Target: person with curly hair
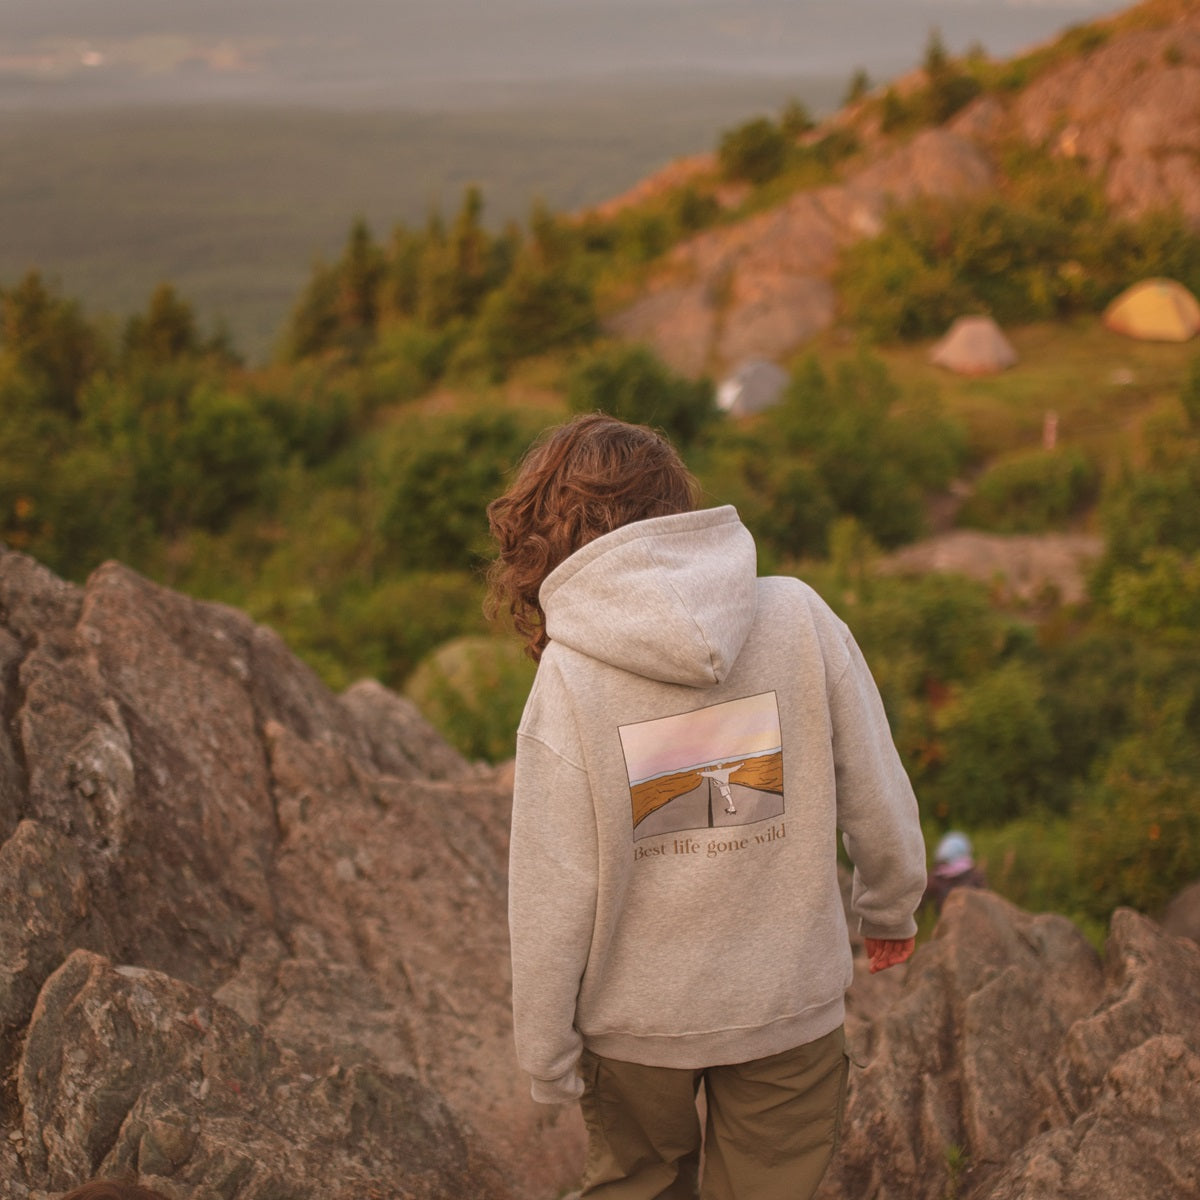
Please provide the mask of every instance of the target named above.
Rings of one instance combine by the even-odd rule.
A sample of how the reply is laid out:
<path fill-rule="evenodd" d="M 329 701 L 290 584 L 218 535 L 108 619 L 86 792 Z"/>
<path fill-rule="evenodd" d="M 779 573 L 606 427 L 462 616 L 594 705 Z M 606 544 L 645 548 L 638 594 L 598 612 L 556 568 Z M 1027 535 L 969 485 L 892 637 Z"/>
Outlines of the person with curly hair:
<path fill-rule="evenodd" d="M 852 978 L 852 955 L 838 878 L 836 841 L 839 831 L 854 867 L 852 902 L 873 972 L 905 961 L 914 950 L 915 911 L 925 886 L 925 854 L 915 798 L 896 751 L 875 684 L 850 632 L 811 588 L 796 578 L 758 578 L 754 540 L 732 507 L 699 508 L 699 487 L 667 439 L 647 428 L 591 413 L 550 431 L 530 450 L 509 489 L 487 509 L 498 552 L 489 572 L 489 612 L 507 612 L 539 667 L 518 729 L 510 847 L 509 911 L 515 1044 L 536 1101 L 581 1103 L 589 1137 L 581 1196 L 627 1200 L 701 1195 L 705 1200 L 810 1198 L 837 1146 L 845 1098 L 844 994 Z M 702 1131 L 696 1101 L 702 1086 L 707 1108 Z"/>

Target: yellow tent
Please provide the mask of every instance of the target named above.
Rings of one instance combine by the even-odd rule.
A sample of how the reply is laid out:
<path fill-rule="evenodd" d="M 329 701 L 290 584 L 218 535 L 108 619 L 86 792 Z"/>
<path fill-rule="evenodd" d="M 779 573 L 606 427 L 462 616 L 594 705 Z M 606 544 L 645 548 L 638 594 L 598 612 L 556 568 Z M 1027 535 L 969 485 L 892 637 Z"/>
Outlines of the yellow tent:
<path fill-rule="evenodd" d="M 1103 315 L 1104 325 L 1112 331 L 1145 340 L 1183 342 L 1200 333 L 1200 304 L 1187 288 L 1171 279 L 1153 278 L 1139 282 L 1127 289 L 1109 304 Z"/>

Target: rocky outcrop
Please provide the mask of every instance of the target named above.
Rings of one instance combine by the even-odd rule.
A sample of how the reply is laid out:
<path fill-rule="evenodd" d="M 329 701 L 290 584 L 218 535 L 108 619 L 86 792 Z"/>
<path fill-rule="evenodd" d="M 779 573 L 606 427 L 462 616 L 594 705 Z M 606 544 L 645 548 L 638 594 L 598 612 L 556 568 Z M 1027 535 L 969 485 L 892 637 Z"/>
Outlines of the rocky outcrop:
<path fill-rule="evenodd" d="M 850 176 L 845 183 L 797 193 L 778 207 L 733 225 L 704 232 L 675 249 L 640 300 L 611 319 L 610 330 L 619 336 L 648 342 L 676 370 L 694 375 L 752 357 L 779 358 L 834 323 L 837 299 L 831 280 L 841 248 L 863 237 L 880 232 L 888 206 L 922 196 L 952 196 L 974 193 L 992 185 L 996 177 L 985 153 L 967 138 L 948 130 L 929 130 Z"/>
<path fill-rule="evenodd" d="M 1114 914 L 1103 961 L 1065 918 L 1024 914 L 994 894 L 964 889 L 950 894 L 934 937 L 899 975 L 860 979 L 854 987 L 864 997 L 885 978 L 892 995 L 871 1021 L 847 1028 L 855 1061 L 842 1151 L 820 1190 L 822 1200 L 869 1196 L 887 1200 L 1126 1200 L 1130 1197 L 1200 1197 L 1200 948 L 1127 909 Z"/>
<path fill-rule="evenodd" d="M 1159 29 L 1136 29 L 1116 36 L 1085 55 L 1070 60 L 1032 83 L 1014 102 L 1013 115 L 1018 134 L 1036 145 L 1046 145 L 1059 155 L 1080 159 L 1104 184 L 1107 197 L 1117 210 L 1135 218 L 1153 210 L 1176 206 L 1192 220 L 1200 222 L 1200 168 L 1194 151 L 1200 142 L 1200 11 L 1194 3 L 1178 5 L 1175 20 Z"/>
<path fill-rule="evenodd" d="M 333 1197 L 553 1196 L 574 1179 L 580 1144 L 577 1116 L 534 1106 L 513 1058 L 509 1028 L 504 876 L 509 794 L 492 771 L 468 764 L 444 744 L 406 701 L 369 682 L 334 697 L 271 633 L 236 611 L 178 596 L 113 563 L 100 568 L 82 589 L 67 585 L 24 556 L 0 551 L 0 1020 L 5 1136 L 0 1138 L 0 1193 L 13 1200 L 74 1185 L 93 1173 L 136 1166 L 172 1196 L 260 1198 L 292 1193 L 287 1182 L 303 1179 L 305 1193 Z"/>
<path fill-rule="evenodd" d="M 113 563 L 76 589 L 22 555 L 0 551 L 0 1191 L 6 1200 L 47 1200 L 91 1176 L 132 1169 L 173 1200 L 270 1200 L 302 1194 L 337 1200 L 549 1200 L 575 1183 L 584 1151 L 578 1110 L 534 1106 L 511 1054 L 505 910 L 505 857 L 511 774 L 464 763 L 404 700 L 369 682 L 335 697 L 268 631 L 234 610 L 182 598 Z M 1200 1197 L 1200 946 L 1126 910 L 1115 915 L 1103 960 L 1064 918 L 1024 914 L 990 892 L 952 893 L 935 934 L 906 967 L 869 977 L 860 954 L 846 1022 L 855 1068 L 842 1152 L 822 1189 L 823 1199 L 1120 1200 L 1142 1196 Z"/>

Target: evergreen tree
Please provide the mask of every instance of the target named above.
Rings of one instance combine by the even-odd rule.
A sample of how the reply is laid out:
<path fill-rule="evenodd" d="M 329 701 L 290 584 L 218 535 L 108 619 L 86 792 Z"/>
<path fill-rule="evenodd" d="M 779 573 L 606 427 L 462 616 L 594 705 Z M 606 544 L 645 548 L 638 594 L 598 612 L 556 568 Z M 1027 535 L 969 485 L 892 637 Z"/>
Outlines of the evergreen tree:
<path fill-rule="evenodd" d="M 104 348 L 97 333 L 85 319 L 76 303 L 57 295 L 46 286 L 39 272 L 31 270 L 14 288 L 0 291 L 0 345 L 18 370 L 24 374 L 51 407 L 73 416 L 78 414 L 80 390 L 85 382 L 105 361 Z"/>
<path fill-rule="evenodd" d="M 146 314 L 132 316 L 126 324 L 122 339 L 122 358 L 126 364 L 137 363 L 159 365 L 201 353 L 202 349 L 192 308 L 179 297 L 171 285 L 163 282 L 153 291 Z"/>
<path fill-rule="evenodd" d="M 871 88 L 870 78 L 865 69 L 860 67 L 855 70 L 850 79 L 843 101 L 843 106 L 849 106 L 857 103 L 865 97 Z"/>
<path fill-rule="evenodd" d="M 360 347 L 374 332 L 379 312 L 379 290 L 385 271 L 383 255 L 375 243 L 364 219 L 359 218 L 352 225 L 343 254 L 336 268 L 338 284 L 336 307 L 340 337 L 343 343 Z"/>

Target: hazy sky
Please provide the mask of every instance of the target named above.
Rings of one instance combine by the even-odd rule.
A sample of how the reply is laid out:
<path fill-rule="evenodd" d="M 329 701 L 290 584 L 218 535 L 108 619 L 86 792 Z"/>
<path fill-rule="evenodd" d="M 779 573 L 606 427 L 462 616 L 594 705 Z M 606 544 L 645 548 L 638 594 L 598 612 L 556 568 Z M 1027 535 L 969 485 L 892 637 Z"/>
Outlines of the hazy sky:
<path fill-rule="evenodd" d="M 1074 23 L 1128 6 L 1107 0 L 339 0 L 175 0 L 0 0 L 0 101 L 11 107 L 81 103 L 213 99 L 350 104 L 474 102 L 487 86 L 703 73 L 847 77 L 859 65 L 881 79 L 917 64 L 931 29 L 937 27 L 953 53 L 975 42 L 1003 58 Z"/>

